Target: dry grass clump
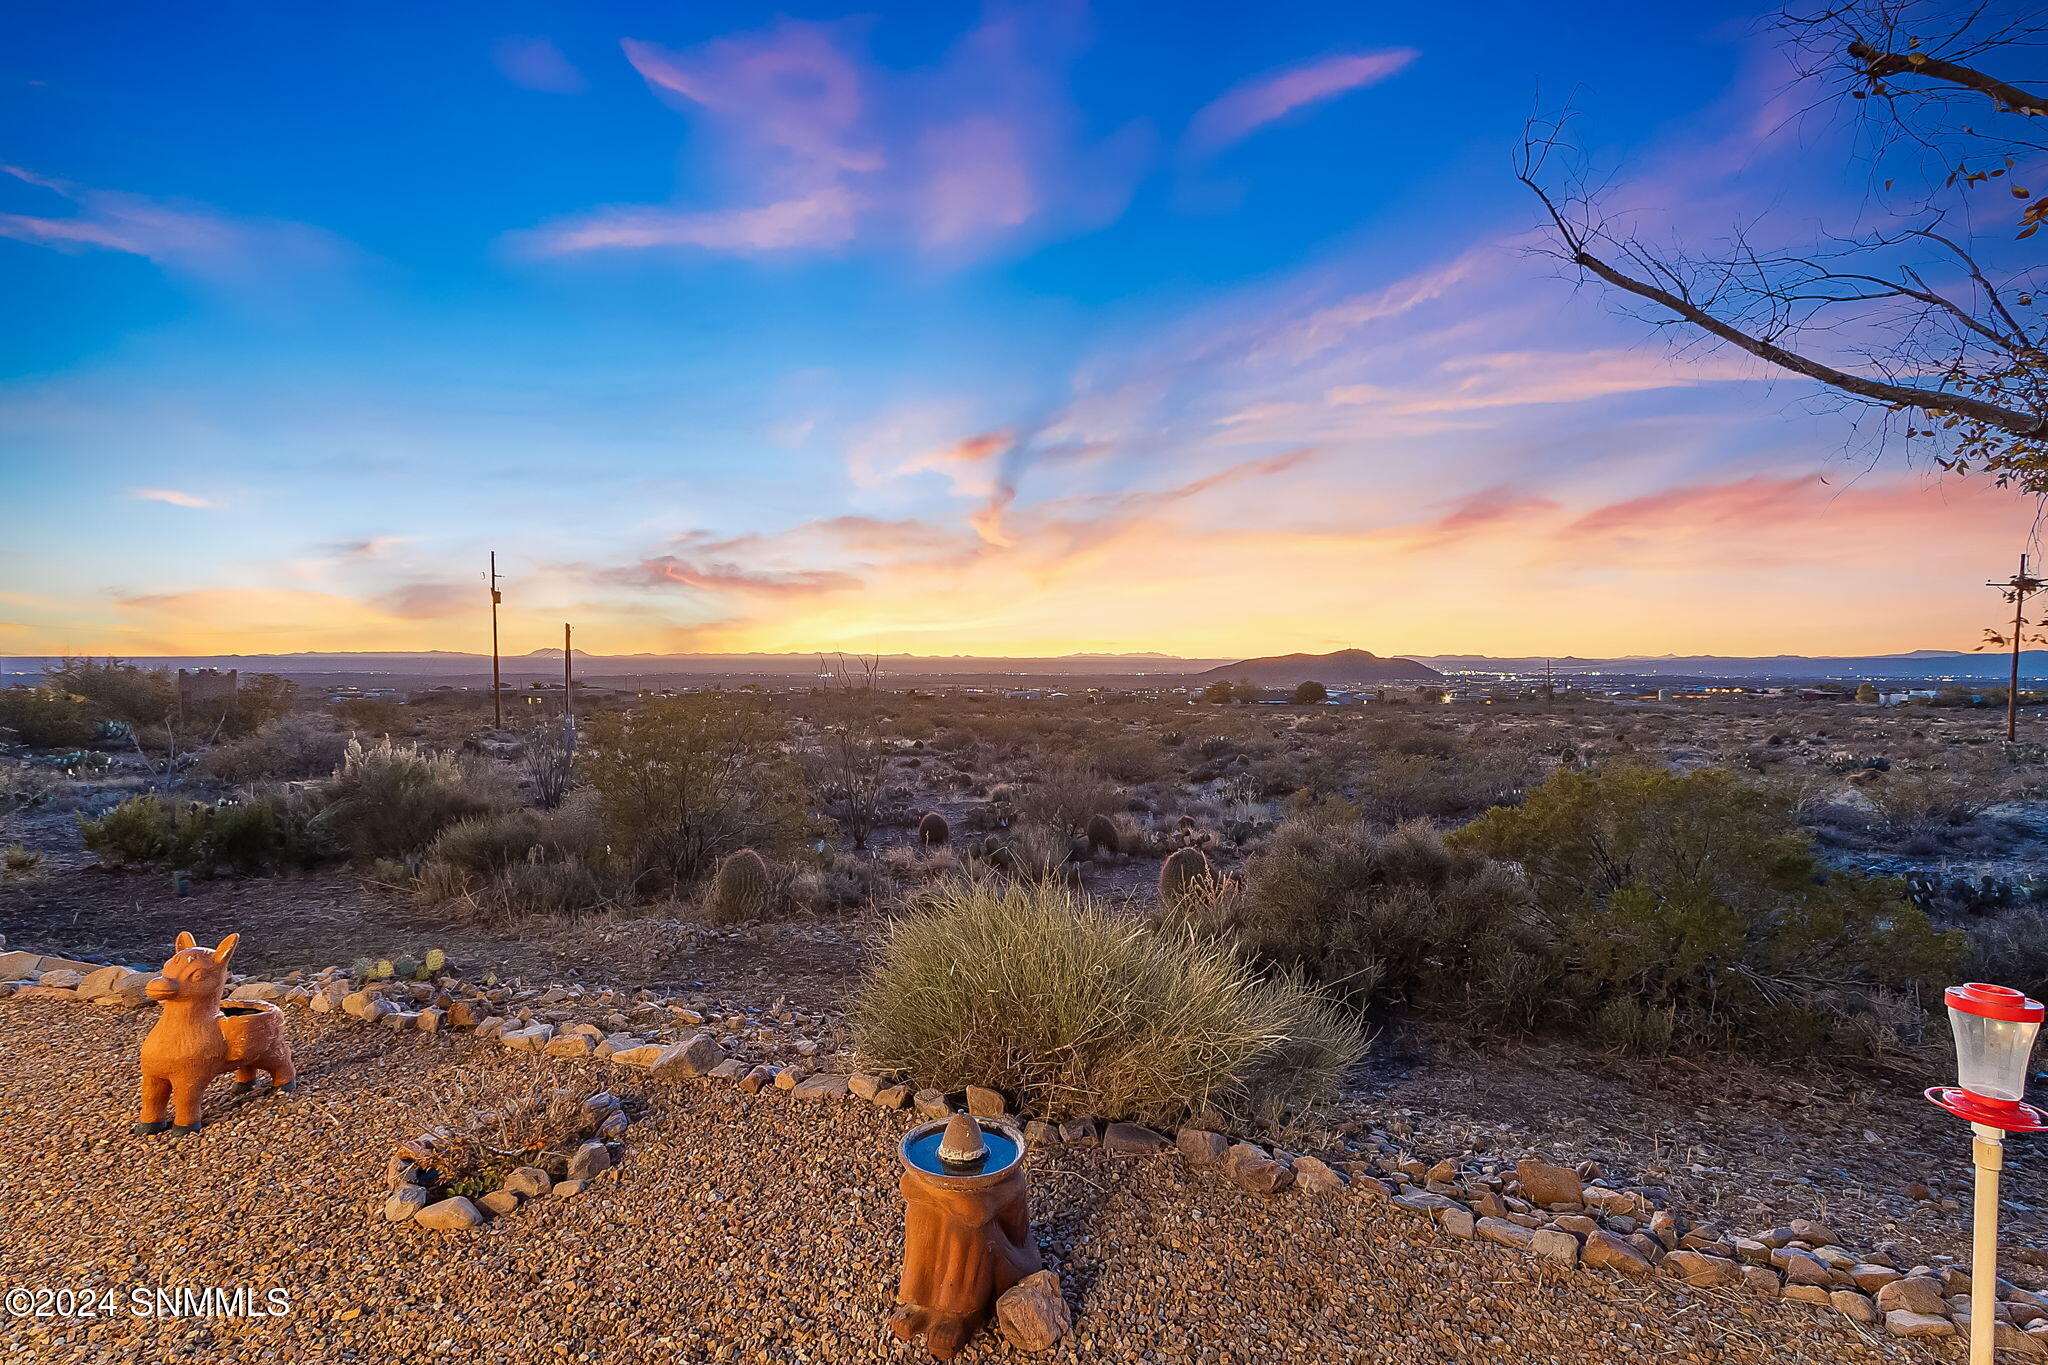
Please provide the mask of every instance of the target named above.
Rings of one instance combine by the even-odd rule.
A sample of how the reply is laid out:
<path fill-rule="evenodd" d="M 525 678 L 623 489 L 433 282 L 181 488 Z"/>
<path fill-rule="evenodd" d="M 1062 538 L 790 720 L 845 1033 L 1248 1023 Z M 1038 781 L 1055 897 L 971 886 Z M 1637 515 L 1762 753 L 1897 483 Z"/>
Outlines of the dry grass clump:
<path fill-rule="evenodd" d="M 429 1111 L 430 1127 L 421 1136 L 429 1141 L 410 1144 L 401 1151 L 419 1163 L 429 1185 L 444 1195 L 461 1195 L 474 1199 L 498 1187 L 512 1171 L 522 1166 L 537 1166 L 559 1177 L 565 1164 L 564 1152 L 595 1135 L 604 1111 L 588 1107 L 585 1094 L 551 1084 L 555 1076 L 536 1059 L 528 1073 L 512 1084 L 509 1095 L 503 1077 L 453 1071 L 439 1090 Z"/>
<path fill-rule="evenodd" d="M 858 1044 L 871 1063 L 946 1089 L 985 1084 L 1014 1096 L 1024 1112 L 1057 1116 L 1091 1114 L 1170 1125 L 1192 1114 L 1269 1115 L 1327 1097 L 1365 1046 L 1359 1027 L 1326 998 L 1284 975 L 1262 977 L 1226 948 L 1130 923 L 1062 884 L 976 881 L 945 886 L 894 925 L 852 1011 Z"/>

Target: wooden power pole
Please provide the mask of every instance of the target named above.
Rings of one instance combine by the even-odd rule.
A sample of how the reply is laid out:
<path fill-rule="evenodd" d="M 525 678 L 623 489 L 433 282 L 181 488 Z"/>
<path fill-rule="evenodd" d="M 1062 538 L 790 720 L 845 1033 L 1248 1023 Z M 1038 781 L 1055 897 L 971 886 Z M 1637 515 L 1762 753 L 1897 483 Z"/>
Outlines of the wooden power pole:
<path fill-rule="evenodd" d="M 572 629 L 569 623 L 564 623 L 563 667 L 564 706 L 563 735 L 565 750 L 574 752 L 576 742 L 572 663 Z"/>
<path fill-rule="evenodd" d="M 502 697 L 500 667 L 498 609 L 503 597 L 498 587 L 499 576 L 495 566 L 495 552 L 491 551 L 489 563 L 489 582 L 491 607 L 492 681 L 492 696 L 494 712 L 494 728 L 503 729 Z"/>
<path fill-rule="evenodd" d="M 2003 589 L 2008 599 L 2014 603 L 2015 615 L 2012 632 L 2006 730 L 2008 742 L 2016 741 L 2020 680 L 2021 656 L 2027 623 L 2024 616 L 2026 599 L 2047 584 L 2028 575 L 2028 554 L 2021 553 L 2018 571 L 2011 579 L 2002 581 L 1987 581 L 1987 585 Z"/>

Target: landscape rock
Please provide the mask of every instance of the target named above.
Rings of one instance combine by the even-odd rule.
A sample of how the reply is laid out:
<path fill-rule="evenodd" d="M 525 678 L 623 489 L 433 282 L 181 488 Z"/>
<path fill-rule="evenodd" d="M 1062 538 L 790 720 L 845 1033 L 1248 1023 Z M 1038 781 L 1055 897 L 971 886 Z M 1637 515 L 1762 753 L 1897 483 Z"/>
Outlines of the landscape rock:
<path fill-rule="evenodd" d="M 1110 1155 L 1129 1156 L 1153 1155 L 1168 1150 L 1172 1144 L 1162 1134 L 1141 1125 L 1123 1122 L 1116 1122 L 1108 1125 L 1104 1133 L 1102 1143 L 1104 1151 Z"/>
<path fill-rule="evenodd" d="M 1478 1219 L 1475 1226 L 1475 1233 L 1478 1238 L 1525 1251 L 1532 1250 L 1535 1233 L 1530 1229 L 1503 1219 L 1487 1217 Z"/>
<path fill-rule="evenodd" d="M 1304 1155 L 1295 1159 L 1293 1163 L 1297 1187 L 1307 1193 L 1319 1196 L 1328 1196 L 1340 1193 L 1346 1188 L 1347 1183 L 1344 1176 L 1323 1161 L 1313 1156 Z"/>
<path fill-rule="evenodd" d="M 429 1193 L 423 1186 L 407 1183 L 396 1186 L 390 1193 L 383 1206 L 383 1216 L 387 1221 L 400 1222 L 411 1220 L 428 1205 Z"/>
<path fill-rule="evenodd" d="M 1576 1170 L 1531 1158 L 1525 1158 L 1517 1163 L 1516 1174 L 1522 1185 L 1525 1197 L 1536 1204 L 1547 1207 L 1554 1205 L 1579 1205 L 1583 1203 L 1584 1184 Z"/>
<path fill-rule="evenodd" d="M 475 1205 L 466 1197 L 456 1196 L 419 1208 L 414 1221 L 431 1229 L 452 1231 L 472 1229 L 483 1225 L 484 1217 Z"/>
<path fill-rule="evenodd" d="M 850 1094 L 849 1078 L 844 1075 L 820 1073 L 808 1077 L 795 1086 L 792 1093 L 793 1098 L 812 1100 L 824 1100 L 844 1097 Z"/>
<path fill-rule="evenodd" d="M 1634 1276 L 1650 1275 L 1656 1268 L 1652 1261 L 1638 1248 L 1624 1237 L 1605 1230 L 1599 1230 L 1588 1235 L 1582 1250 L 1582 1258 L 1587 1265 Z"/>
<path fill-rule="evenodd" d="M 1241 1188 L 1256 1194 L 1275 1194 L 1293 1183 L 1296 1175 L 1291 1167 L 1274 1159 L 1256 1145 L 1240 1142 L 1228 1150 L 1224 1169 L 1230 1179 Z"/>
<path fill-rule="evenodd" d="M 1885 1313 L 1884 1324 L 1889 1332 L 1896 1336 L 1913 1338 L 1953 1336 L 1956 1332 L 1955 1324 L 1945 1317 L 1899 1309 L 1893 1309 Z"/>
<path fill-rule="evenodd" d="M 1663 1271 L 1677 1276 L 1693 1287 L 1716 1287 L 1733 1285 L 1741 1279 L 1736 1261 L 1692 1251 L 1676 1250 L 1666 1256 L 1661 1265 Z"/>
<path fill-rule="evenodd" d="M 1000 1093 L 989 1088 L 970 1085 L 965 1090 L 966 1112 L 977 1117 L 1001 1117 L 1007 1112 L 1005 1100 Z"/>
<path fill-rule="evenodd" d="M 1938 1280 L 1920 1276 L 1909 1276 L 1880 1287 L 1874 1296 L 1877 1306 L 1888 1313 L 1900 1311 L 1916 1315 L 1947 1315 L 1947 1306 Z"/>
<path fill-rule="evenodd" d="M 503 1216 L 516 1210 L 522 1201 L 519 1195 L 507 1189 L 501 1188 L 483 1195 L 478 1202 L 481 1208 L 494 1216 Z"/>
<path fill-rule="evenodd" d="M 1050 1270 L 1041 1270 L 1022 1280 L 997 1299 L 995 1311 L 1001 1334 L 1011 1347 L 1029 1353 L 1039 1353 L 1050 1349 L 1071 1331 L 1072 1314 L 1061 1293 L 1059 1278 Z"/>
<path fill-rule="evenodd" d="M 1839 1312 L 1853 1321 L 1862 1324 L 1874 1324 L 1880 1316 L 1875 1304 L 1869 1296 L 1853 1289 L 1836 1289 L 1829 1294 L 1829 1302 Z"/>
<path fill-rule="evenodd" d="M 566 1170 L 566 1179 L 573 1181 L 586 1181 L 611 1168 L 613 1163 L 608 1149 L 602 1141 L 591 1140 L 583 1143 L 570 1155 Z"/>
<path fill-rule="evenodd" d="M 1211 1167 L 1222 1164 L 1231 1145 L 1221 1134 L 1202 1129 L 1184 1128 L 1177 1133 L 1176 1144 L 1183 1158 L 1193 1167 Z"/>
<path fill-rule="evenodd" d="M 1539 1229 L 1534 1232 L 1530 1248 L 1536 1255 L 1568 1264 L 1576 1264 L 1580 1258 L 1581 1250 L 1579 1239 L 1568 1232 L 1554 1229 Z"/>
<path fill-rule="evenodd" d="M 665 1049 L 647 1068 L 658 1079 L 707 1076 L 726 1059 L 726 1053 L 706 1034 L 699 1033 L 672 1047 Z"/>
<path fill-rule="evenodd" d="M 552 1187 L 552 1196 L 560 1198 L 570 1198 L 580 1195 L 589 1187 L 590 1180 L 581 1178 L 565 1180 L 557 1183 Z"/>
<path fill-rule="evenodd" d="M 531 1165 L 515 1169 L 502 1182 L 501 1188 L 517 1196 L 536 1197 L 548 1193 L 553 1183 L 547 1172 Z"/>

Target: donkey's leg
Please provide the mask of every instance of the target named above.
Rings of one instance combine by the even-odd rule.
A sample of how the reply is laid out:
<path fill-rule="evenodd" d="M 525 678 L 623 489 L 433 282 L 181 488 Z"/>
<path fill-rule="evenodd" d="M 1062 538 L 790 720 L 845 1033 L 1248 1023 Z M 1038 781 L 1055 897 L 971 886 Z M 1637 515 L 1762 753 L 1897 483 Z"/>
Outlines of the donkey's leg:
<path fill-rule="evenodd" d="M 234 1074 L 234 1083 L 231 1093 L 238 1095 L 245 1094 L 253 1089 L 259 1069 L 254 1065 L 239 1067 Z"/>
<path fill-rule="evenodd" d="M 169 1079 L 145 1072 L 142 1077 L 140 1120 L 132 1127 L 135 1133 L 144 1135 L 159 1133 L 169 1126 L 167 1114 L 172 1087 Z"/>
<path fill-rule="evenodd" d="M 289 1091 L 295 1088 L 297 1075 L 289 1046 L 281 1043 L 275 1053 L 263 1065 L 263 1069 L 268 1072 L 273 1090 Z"/>
<path fill-rule="evenodd" d="M 173 1086 L 173 1110 L 176 1121 L 174 1131 L 189 1133 L 197 1131 L 201 1123 L 201 1105 L 206 1082 L 195 1078 Z"/>

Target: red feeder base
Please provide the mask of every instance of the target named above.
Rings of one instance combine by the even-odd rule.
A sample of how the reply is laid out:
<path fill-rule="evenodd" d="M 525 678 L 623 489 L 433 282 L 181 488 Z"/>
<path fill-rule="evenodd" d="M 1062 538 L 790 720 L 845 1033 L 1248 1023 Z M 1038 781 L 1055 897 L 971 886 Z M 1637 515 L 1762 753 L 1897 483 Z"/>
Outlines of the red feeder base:
<path fill-rule="evenodd" d="M 2024 1103 L 2001 1104 L 1986 1100 L 1958 1087 L 1933 1087 L 1923 1093 L 1930 1102 L 1952 1114 L 1969 1122 L 1986 1125 L 2008 1132 L 2035 1132 L 2048 1131 L 2048 1113 Z"/>

